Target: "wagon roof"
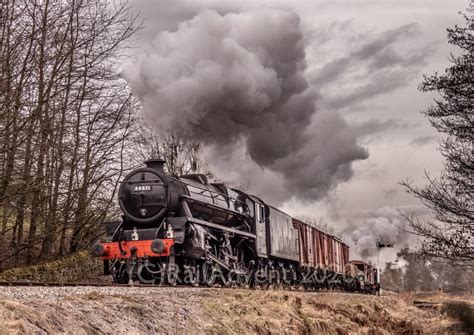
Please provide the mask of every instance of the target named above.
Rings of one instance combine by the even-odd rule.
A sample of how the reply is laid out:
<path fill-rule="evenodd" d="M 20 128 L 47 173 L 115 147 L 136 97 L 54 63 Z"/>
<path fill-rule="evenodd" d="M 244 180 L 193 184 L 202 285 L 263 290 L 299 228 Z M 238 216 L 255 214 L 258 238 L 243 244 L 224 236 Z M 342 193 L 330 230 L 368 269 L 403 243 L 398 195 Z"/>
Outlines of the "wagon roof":
<path fill-rule="evenodd" d="M 365 265 L 363 264 L 367 265 L 372 266 L 374 265 L 370 262 L 365 261 L 361 260 L 350 260 L 349 263 L 357 265 Z"/>
<path fill-rule="evenodd" d="M 321 233 L 328 236 L 341 243 L 347 246 L 347 244 L 339 237 L 335 235 L 333 235 L 322 230 L 317 226 L 313 224 L 305 222 L 295 218 L 292 219 L 297 222 L 311 227 Z"/>

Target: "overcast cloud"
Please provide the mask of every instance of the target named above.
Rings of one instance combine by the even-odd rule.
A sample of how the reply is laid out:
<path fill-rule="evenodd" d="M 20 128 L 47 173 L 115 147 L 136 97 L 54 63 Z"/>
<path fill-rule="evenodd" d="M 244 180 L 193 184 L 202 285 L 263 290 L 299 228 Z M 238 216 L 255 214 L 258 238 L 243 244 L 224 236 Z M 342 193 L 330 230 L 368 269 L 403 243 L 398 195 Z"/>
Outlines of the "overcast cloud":
<path fill-rule="evenodd" d="M 209 137 L 206 133 L 217 119 L 215 112 L 201 114 L 194 123 L 182 124 L 172 115 L 161 124 L 164 128 L 177 125 L 208 144 L 202 154 L 211 161 L 210 167 L 219 179 L 233 181 L 246 178 L 239 183 L 250 185 L 251 191 L 275 203 L 291 214 L 324 218 L 338 230 L 344 231 L 345 239 L 360 256 L 373 256 L 373 238 L 382 237 L 401 246 L 409 241 L 407 235 L 388 227 L 404 226 L 396 214 L 399 209 L 406 211 L 423 210 L 415 200 L 403 192 L 397 182 L 408 177 L 422 185 L 424 169 L 437 176 L 443 163 L 436 149 L 437 134 L 419 112 L 429 105 L 433 97 L 416 91 L 422 76 L 447 67 L 450 48 L 446 42 L 446 28 L 463 21 L 458 12 L 469 5 L 466 1 L 298 1 L 252 1 L 243 2 L 201 1 L 140 1 L 132 2 L 134 9 L 144 17 L 144 29 L 139 44 L 142 55 L 129 64 L 128 74 L 135 92 L 144 101 L 145 113 L 152 119 L 164 116 L 152 107 L 160 105 L 163 92 L 169 93 L 175 79 L 181 77 L 185 68 L 181 55 L 190 64 L 188 77 L 196 79 L 195 69 L 200 58 L 221 65 L 231 58 L 233 64 L 243 64 L 241 60 L 255 52 L 257 42 L 263 51 L 250 67 L 240 67 L 242 78 L 264 90 L 266 96 L 264 100 L 255 99 L 248 87 L 237 86 L 238 96 L 232 97 L 231 90 L 215 96 L 210 89 L 198 97 L 212 98 L 216 106 L 234 106 L 226 109 L 235 117 L 223 117 L 234 122 L 223 126 L 221 132 Z M 275 121 L 264 136 L 263 119 L 249 117 L 256 107 L 263 116 L 269 107 Z M 224 40 L 229 41 L 243 53 L 230 56 L 212 48 L 217 45 L 222 46 Z M 279 17 L 279 21 L 262 26 L 252 21 L 257 12 L 260 22 L 270 15 Z M 210 81 L 221 87 L 232 83 L 232 73 L 223 71 L 225 78 Z M 180 101 L 167 95 L 167 107 L 180 114 Z M 216 44 L 205 38 L 206 33 L 222 33 Z M 267 141 L 269 137 L 283 150 L 274 152 Z M 166 67 L 177 71 L 162 82 Z M 284 55 L 288 56 L 282 68 L 274 64 Z M 228 25 L 225 34 L 216 24 Z M 275 75 L 284 79 L 279 84 L 273 79 Z M 228 134 L 232 141 L 223 141 L 223 134 Z M 385 251 L 386 259 L 393 255 L 394 251 Z M 182 94 L 182 99 L 187 100 L 190 94 Z M 298 196 L 288 199 L 288 192 Z M 256 73 L 246 73 L 253 68 Z"/>

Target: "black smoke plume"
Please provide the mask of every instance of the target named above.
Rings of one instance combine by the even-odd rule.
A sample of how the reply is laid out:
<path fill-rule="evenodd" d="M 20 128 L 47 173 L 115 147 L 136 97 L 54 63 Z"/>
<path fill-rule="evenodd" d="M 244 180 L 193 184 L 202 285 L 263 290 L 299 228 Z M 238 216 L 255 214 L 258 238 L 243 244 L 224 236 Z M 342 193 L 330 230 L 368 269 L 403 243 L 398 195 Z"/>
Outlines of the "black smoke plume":
<path fill-rule="evenodd" d="M 204 146 L 204 153 L 211 169 L 219 178 L 239 183 L 250 183 L 250 191 L 261 194 L 276 203 L 292 197 L 310 200 L 319 199 L 340 182 L 348 180 L 352 175 L 352 161 L 368 158 L 368 152 L 357 143 L 357 134 L 336 111 L 317 107 L 317 94 L 305 77 L 305 43 L 298 15 L 292 12 L 277 10 L 253 11 L 221 15 L 214 11 L 205 10 L 188 21 L 181 23 L 176 31 L 159 33 L 148 50 L 125 71 L 135 95 L 141 100 L 146 117 L 159 131 L 172 131 L 178 136 L 199 140 Z"/>

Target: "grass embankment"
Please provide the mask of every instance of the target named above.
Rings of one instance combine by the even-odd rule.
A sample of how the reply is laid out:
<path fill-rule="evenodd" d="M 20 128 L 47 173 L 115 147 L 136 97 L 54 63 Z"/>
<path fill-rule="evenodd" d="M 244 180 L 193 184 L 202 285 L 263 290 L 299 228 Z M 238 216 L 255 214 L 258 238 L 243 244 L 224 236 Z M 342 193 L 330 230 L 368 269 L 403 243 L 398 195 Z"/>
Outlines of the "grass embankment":
<path fill-rule="evenodd" d="M 90 280 L 98 281 L 99 277 L 98 275 L 102 270 L 102 264 L 96 259 L 91 257 L 89 251 L 82 251 L 75 254 L 50 262 L 38 265 L 16 268 L 0 272 L 0 281 L 28 281 L 51 282 L 78 282 Z"/>
<path fill-rule="evenodd" d="M 315 334 L 437 334 L 462 334 L 466 332 L 459 320 L 437 311 L 423 311 L 396 297 L 384 296 L 380 297 L 365 295 L 342 293 L 316 293 L 261 291 L 248 291 L 237 290 L 227 291 L 225 295 L 217 295 L 210 291 L 203 303 L 206 313 L 212 319 L 212 325 L 209 330 L 213 333 L 249 333 L 272 334 L 290 333 Z"/>
<path fill-rule="evenodd" d="M 423 311 L 396 297 L 384 297 L 339 293 L 316 293 L 230 289 L 170 288 L 148 288 L 144 287 L 124 288 L 65 288 L 49 287 L 37 292 L 37 288 L 18 289 L 12 288 L 8 297 L 0 295 L 0 328 L 7 333 L 51 333 L 100 334 L 104 333 L 127 334 L 173 333 L 200 334 L 370 334 L 472 334 L 459 321 L 435 310 Z"/>
<path fill-rule="evenodd" d="M 417 293 L 403 293 L 399 295 L 406 303 L 412 304 L 416 301 L 422 304 L 431 303 L 441 313 L 457 320 L 461 321 L 464 330 L 470 334 L 474 334 L 474 296 L 471 294 L 448 294 L 441 292 L 421 292 Z"/>

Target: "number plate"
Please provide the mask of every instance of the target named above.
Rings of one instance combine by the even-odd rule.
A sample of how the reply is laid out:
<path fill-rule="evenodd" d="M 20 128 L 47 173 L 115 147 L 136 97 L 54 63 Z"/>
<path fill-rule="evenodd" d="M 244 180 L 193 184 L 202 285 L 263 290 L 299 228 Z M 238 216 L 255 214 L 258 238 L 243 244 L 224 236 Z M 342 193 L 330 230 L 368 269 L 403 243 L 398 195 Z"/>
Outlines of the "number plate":
<path fill-rule="evenodd" d="M 152 187 L 149 185 L 141 185 L 139 186 L 134 186 L 133 192 L 134 191 L 151 191 Z"/>

